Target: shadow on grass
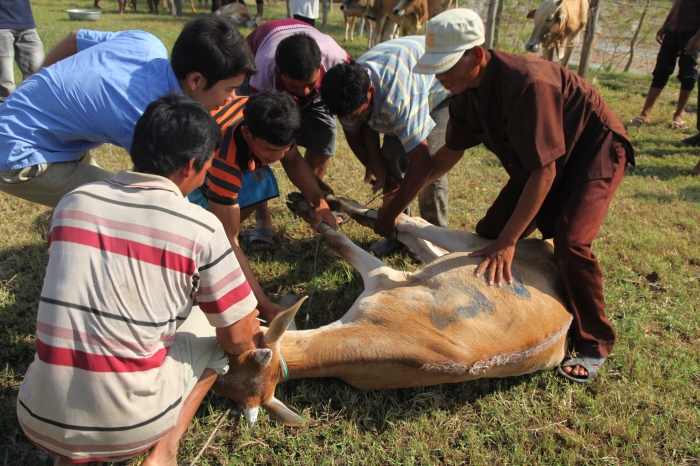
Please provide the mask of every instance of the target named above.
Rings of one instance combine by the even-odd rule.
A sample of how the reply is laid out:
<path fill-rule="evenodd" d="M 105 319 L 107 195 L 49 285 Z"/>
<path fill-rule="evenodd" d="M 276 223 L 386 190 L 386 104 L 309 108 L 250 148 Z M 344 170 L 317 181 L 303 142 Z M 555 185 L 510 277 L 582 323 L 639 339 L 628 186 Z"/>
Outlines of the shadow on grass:
<path fill-rule="evenodd" d="M 647 177 L 655 180 L 666 181 L 681 177 L 689 177 L 691 174 L 690 170 L 692 167 L 660 166 L 653 166 L 638 164 L 636 167 L 628 166 L 626 176 Z"/>
<path fill-rule="evenodd" d="M 700 203 L 700 187 L 692 186 L 679 189 L 677 194 L 663 193 L 638 192 L 633 195 L 634 198 L 662 203 L 671 203 L 677 201 Z"/>

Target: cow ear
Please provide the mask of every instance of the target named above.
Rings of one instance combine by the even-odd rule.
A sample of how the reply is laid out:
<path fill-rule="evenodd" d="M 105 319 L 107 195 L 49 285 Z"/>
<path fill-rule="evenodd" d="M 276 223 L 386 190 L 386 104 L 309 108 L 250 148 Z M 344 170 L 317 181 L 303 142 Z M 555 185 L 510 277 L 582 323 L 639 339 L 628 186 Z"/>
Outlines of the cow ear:
<path fill-rule="evenodd" d="M 299 415 L 299 411 L 292 407 L 287 405 L 284 403 L 273 397 L 272 399 L 263 405 L 270 417 L 285 426 L 297 427 L 301 425 L 301 418 Z"/>
<path fill-rule="evenodd" d="M 537 9 L 536 9 L 529 11 L 526 17 L 529 19 L 534 19 Z"/>
<path fill-rule="evenodd" d="M 292 321 L 296 313 L 307 297 L 304 297 L 298 301 L 295 305 L 290 308 L 285 310 L 279 314 L 277 316 L 270 325 L 269 329 L 266 333 L 264 339 L 268 346 L 272 348 L 276 351 L 276 346 L 278 350 L 279 340 L 286 330 L 289 325 Z"/>

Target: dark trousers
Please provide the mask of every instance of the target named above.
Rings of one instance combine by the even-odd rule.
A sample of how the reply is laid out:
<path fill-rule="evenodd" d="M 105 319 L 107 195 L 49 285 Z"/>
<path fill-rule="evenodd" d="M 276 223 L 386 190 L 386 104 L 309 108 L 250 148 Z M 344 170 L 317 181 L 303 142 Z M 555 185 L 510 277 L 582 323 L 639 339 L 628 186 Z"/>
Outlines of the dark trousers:
<path fill-rule="evenodd" d="M 594 180 L 574 186 L 566 195 L 554 220 L 553 236 L 555 253 L 570 309 L 574 316 L 569 336 L 577 352 L 588 356 L 607 357 L 615 344 L 615 335 L 611 324 L 606 316 L 602 282 L 602 272 L 595 256 L 590 248 L 597 235 L 613 196 L 623 177 L 627 163 L 626 146 L 611 135 L 609 144 L 613 144 L 617 157 L 612 178 Z M 513 212 L 522 192 L 521 188 L 511 180 L 503 189 L 483 219 L 478 222 L 476 229 L 478 235 L 496 239 Z M 609 145 L 599 150 L 611 151 Z"/>
<path fill-rule="evenodd" d="M 305 17 L 300 15 L 295 14 L 294 13 L 293 18 L 297 20 L 302 21 L 314 27 L 315 27 L 315 19 Z"/>
<path fill-rule="evenodd" d="M 685 90 L 692 91 L 698 78 L 697 62 L 699 53 L 688 55 L 683 52 L 688 42 L 698 30 L 680 32 L 668 31 L 665 35 L 657 57 L 655 68 L 652 73 L 653 79 L 650 87 L 659 89 L 663 89 L 667 83 L 669 78 L 673 74 L 677 61 L 679 66 L 678 79 L 681 84 L 681 89 Z"/>

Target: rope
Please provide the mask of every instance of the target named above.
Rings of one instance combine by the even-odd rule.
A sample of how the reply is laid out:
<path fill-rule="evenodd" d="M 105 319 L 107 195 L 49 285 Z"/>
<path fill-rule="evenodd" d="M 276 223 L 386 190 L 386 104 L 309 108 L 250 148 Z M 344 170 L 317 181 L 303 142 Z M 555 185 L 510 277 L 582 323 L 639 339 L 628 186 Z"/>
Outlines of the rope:
<path fill-rule="evenodd" d="M 310 293 L 306 310 L 305 321 L 305 329 L 308 328 L 308 323 L 310 315 L 310 311 L 311 305 L 315 291 L 316 286 L 317 274 L 317 267 L 319 247 L 321 242 L 323 241 L 323 235 L 318 235 L 317 240 L 314 261 L 313 276 L 313 280 L 312 289 Z"/>
<path fill-rule="evenodd" d="M 212 432 L 204 445 L 197 455 L 190 464 L 190 466 L 194 466 L 210 443 L 213 437 L 219 428 L 223 421 L 228 415 L 231 410 L 230 407 L 221 417 L 218 422 L 215 428 Z"/>

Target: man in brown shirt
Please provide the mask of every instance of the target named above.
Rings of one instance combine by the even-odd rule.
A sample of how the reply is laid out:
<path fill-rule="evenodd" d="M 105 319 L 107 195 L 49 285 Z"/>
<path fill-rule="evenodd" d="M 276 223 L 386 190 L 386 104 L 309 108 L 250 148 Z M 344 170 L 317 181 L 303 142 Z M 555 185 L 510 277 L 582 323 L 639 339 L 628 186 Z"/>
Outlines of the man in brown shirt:
<path fill-rule="evenodd" d="M 574 318 L 570 332 L 570 339 L 578 356 L 566 358 L 558 370 L 570 380 L 583 383 L 593 379 L 612 349 L 616 336 L 605 314 L 601 270 L 591 248 L 616 188 L 622 180 L 627 163 L 634 164 L 634 155 L 623 126 L 597 92 L 582 79 L 559 65 L 526 55 L 513 55 L 483 48 L 483 24 L 475 11 L 456 9 L 442 13 L 428 22 L 426 33 L 426 53 L 414 68 L 414 72 L 435 74 L 443 86 L 452 93 L 446 143 L 435 156 L 429 182 L 444 174 L 458 162 L 466 149 L 483 144 L 499 158 L 511 178 L 475 229 L 478 234 L 496 241 L 471 255 L 485 257 L 476 270 L 477 275 L 485 274 L 489 284 L 512 283 L 511 264 L 517 242 L 538 228 L 544 238 L 554 238 L 555 253 Z"/>

